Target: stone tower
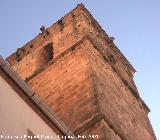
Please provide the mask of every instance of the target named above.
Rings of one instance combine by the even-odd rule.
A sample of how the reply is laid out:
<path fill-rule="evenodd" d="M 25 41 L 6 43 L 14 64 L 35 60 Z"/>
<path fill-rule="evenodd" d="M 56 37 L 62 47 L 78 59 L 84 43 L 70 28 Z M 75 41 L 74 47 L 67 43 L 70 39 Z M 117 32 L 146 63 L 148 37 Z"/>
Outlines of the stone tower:
<path fill-rule="evenodd" d="M 156 139 L 147 115 L 149 111 L 149 109 L 140 97 L 137 89 L 133 80 L 133 76 L 136 71 L 116 46 L 113 41 L 114 37 L 109 37 L 97 22 L 82 4 L 80 4 L 69 13 L 48 28 L 46 29 L 42 25 L 40 34 L 21 48 L 17 49 L 15 53 L 8 57 L 7 60 L 12 67 L 20 76 L 24 80 L 29 84 L 32 88 L 49 106 L 75 135 L 99 135 L 99 139 L 104 140 L 154 140 Z"/>

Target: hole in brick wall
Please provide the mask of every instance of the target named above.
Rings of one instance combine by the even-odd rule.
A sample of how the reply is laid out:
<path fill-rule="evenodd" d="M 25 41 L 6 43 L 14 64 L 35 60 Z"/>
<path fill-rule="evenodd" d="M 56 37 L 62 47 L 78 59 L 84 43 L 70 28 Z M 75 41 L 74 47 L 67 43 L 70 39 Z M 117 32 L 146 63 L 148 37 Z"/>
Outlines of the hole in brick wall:
<path fill-rule="evenodd" d="M 50 43 L 45 46 L 38 52 L 36 66 L 37 64 L 36 68 L 37 67 L 36 69 L 37 71 L 42 68 L 45 66 L 43 65 L 46 65 L 49 61 L 53 59 L 53 54 L 54 54 L 53 50 L 54 52 L 53 47 L 53 43 Z"/>
<path fill-rule="evenodd" d="M 74 51 L 75 49 L 75 47 L 73 47 L 72 46 L 71 51 Z"/>
<path fill-rule="evenodd" d="M 108 62 L 108 61 L 107 57 L 103 55 L 104 56 L 102 56 L 105 61 Z"/>
<path fill-rule="evenodd" d="M 18 48 L 16 52 L 17 60 L 18 61 L 22 60 L 24 56 L 24 50 L 22 48 Z"/>
<path fill-rule="evenodd" d="M 72 13 L 72 18 L 75 18 L 75 16 L 72 12 L 71 15 Z"/>
<path fill-rule="evenodd" d="M 110 61 L 110 62 L 115 63 L 116 63 L 116 61 L 113 55 L 112 54 L 108 56 L 108 57 Z"/>
<path fill-rule="evenodd" d="M 48 55 L 48 59 L 49 61 L 53 59 L 53 43 L 51 43 L 47 44 L 44 48 L 45 51 Z"/>
<path fill-rule="evenodd" d="M 60 30 L 63 31 L 64 25 L 63 19 L 59 19 L 61 20 L 58 20 L 58 24 L 60 25 Z"/>
<path fill-rule="evenodd" d="M 30 46 L 30 48 L 33 48 L 34 47 L 32 43 Z"/>

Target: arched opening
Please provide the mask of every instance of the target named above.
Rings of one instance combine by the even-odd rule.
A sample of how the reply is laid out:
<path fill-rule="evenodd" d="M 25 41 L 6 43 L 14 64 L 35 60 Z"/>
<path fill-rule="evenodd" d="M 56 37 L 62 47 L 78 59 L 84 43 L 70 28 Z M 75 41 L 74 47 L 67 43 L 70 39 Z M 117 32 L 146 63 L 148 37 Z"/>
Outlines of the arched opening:
<path fill-rule="evenodd" d="M 41 69 L 43 66 L 53 59 L 54 52 L 53 47 L 53 43 L 50 43 L 48 44 L 42 48 L 38 54 L 37 61 L 37 70 Z"/>

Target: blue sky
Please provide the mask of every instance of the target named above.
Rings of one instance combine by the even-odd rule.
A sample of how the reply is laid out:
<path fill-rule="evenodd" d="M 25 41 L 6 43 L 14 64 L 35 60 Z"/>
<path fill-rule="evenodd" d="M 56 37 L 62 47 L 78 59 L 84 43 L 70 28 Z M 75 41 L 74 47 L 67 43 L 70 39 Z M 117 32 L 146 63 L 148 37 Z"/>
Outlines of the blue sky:
<path fill-rule="evenodd" d="M 115 42 L 118 47 L 124 54 L 135 68 L 138 71 L 135 75 L 135 80 L 141 96 L 151 110 L 149 117 L 155 132 L 158 140 L 160 140 L 160 73 L 159 75 L 160 69 L 160 0 L 93 0 L 0 0 L 0 54 L 5 58 L 16 50 L 16 48 L 20 47 L 40 33 L 39 28 L 43 25 L 47 27 L 49 26 L 71 10 L 79 3 L 83 3 L 86 7 L 109 35 L 116 37 Z"/>

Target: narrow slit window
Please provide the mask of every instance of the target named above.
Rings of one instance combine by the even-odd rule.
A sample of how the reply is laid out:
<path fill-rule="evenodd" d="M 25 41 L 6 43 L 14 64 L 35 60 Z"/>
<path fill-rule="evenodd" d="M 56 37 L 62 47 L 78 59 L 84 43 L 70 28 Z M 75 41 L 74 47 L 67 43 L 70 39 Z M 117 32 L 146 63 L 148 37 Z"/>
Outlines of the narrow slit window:
<path fill-rule="evenodd" d="M 53 53 L 54 55 L 53 50 L 53 43 L 51 43 L 47 44 L 44 48 L 44 50 L 48 56 L 48 61 L 52 60 L 53 58 Z"/>

